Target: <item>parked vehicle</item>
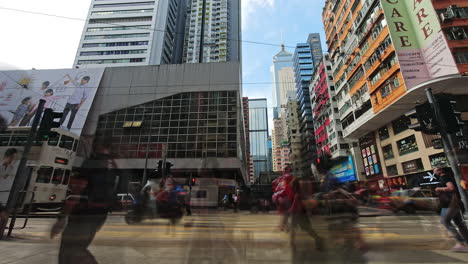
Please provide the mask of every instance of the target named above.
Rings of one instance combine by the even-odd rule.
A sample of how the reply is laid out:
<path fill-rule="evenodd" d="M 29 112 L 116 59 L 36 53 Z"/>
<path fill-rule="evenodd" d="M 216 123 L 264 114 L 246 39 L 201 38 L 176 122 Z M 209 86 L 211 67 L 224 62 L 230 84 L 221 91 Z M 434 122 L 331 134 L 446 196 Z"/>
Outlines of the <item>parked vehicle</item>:
<path fill-rule="evenodd" d="M 131 208 L 134 203 L 135 199 L 133 195 L 129 193 L 119 193 L 118 195 L 117 193 L 118 199 L 118 203 L 119 201 L 118 208 L 120 210 L 125 210 Z"/>
<path fill-rule="evenodd" d="M 417 211 L 440 211 L 439 200 L 435 192 L 429 189 L 410 189 L 406 190 L 400 190 L 396 191 L 391 194 L 391 199 L 394 212 L 403 211 L 407 213 L 414 213 Z"/>

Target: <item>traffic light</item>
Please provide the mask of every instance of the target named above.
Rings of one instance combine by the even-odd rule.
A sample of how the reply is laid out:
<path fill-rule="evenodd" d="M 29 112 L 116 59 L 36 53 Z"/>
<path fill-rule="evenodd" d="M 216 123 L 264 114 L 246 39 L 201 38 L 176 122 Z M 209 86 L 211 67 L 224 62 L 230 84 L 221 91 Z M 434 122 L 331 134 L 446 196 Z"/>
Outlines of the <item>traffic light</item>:
<path fill-rule="evenodd" d="M 454 134 L 458 132 L 463 128 L 464 124 L 461 118 L 461 112 L 456 110 L 456 103 L 450 95 L 440 94 L 441 95 L 436 95 L 437 101 L 439 105 L 442 120 L 445 120 L 447 133 Z"/>
<path fill-rule="evenodd" d="M 407 128 L 422 132 L 426 134 L 438 134 L 439 130 L 438 125 L 436 121 L 432 107 L 429 103 L 426 103 L 418 105 L 413 109 L 405 113 L 406 117 L 417 119 L 418 122 L 414 124 L 410 124 Z"/>
<path fill-rule="evenodd" d="M 196 178 L 194 178 L 192 177 L 190 181 L 190 186 L 194 186 L 196 183 Z"/>
<path fill-rule="evenodd" d="M 39 128 L 37 132 L 37 137 L 40 139 L 48 138 L 53 136 L 57 134 L 56 132 L 50 130 L 53 128 L 57 128 L 61 126 L 59 121 L 55 121 L 55 119 L 59 119 L 63 117 L 63 113 L 59 112 L 54 112 L 53 109 L 48 108 L 44 110 L 41 122 Z"/>

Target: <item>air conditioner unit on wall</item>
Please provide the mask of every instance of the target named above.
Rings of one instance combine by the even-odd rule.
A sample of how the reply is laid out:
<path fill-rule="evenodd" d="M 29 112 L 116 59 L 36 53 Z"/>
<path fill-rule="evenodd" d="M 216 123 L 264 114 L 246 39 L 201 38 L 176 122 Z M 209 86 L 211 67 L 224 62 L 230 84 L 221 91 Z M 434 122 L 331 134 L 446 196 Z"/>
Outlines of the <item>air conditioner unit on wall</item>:
<path fill-rule="evenodd" d="M 457 7 L 454 5 L 452 5 L 448 7 L 444 12 L 440 14 L 440 18 L 442 22 L 447 21 L 445 20 L 450 20 L 456 17 L 455 10 Z"/>

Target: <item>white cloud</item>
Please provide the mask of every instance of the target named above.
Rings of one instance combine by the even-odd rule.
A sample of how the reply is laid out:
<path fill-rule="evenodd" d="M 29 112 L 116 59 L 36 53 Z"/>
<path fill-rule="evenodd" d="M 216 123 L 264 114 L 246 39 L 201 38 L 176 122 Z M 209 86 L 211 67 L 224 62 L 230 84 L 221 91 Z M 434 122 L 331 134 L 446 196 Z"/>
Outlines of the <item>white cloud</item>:
<path fill-rule="evenodd" d="M 273 8 L 275 3 L 275 0 L 243 0 L 241 1 L 242 5 L 242 24 L 243 28 L 245 28 L 249 21 L 251 17 L 258 9 L 269 8 Z"/>

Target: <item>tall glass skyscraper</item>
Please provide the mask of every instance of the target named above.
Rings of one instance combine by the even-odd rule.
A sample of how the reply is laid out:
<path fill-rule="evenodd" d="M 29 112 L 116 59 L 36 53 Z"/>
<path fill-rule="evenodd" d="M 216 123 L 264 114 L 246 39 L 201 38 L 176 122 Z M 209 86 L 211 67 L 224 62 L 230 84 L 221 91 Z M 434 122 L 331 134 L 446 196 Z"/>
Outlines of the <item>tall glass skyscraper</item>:
<path fill-rule="evenodd" d="M 300 126 L 300 130 L 302 137 L 302 165 L 303 175 L 306 177 L 311 176 L 311 164 L 315 161 L 316 157 L 315 137 L 314 132 L 312 111 L 310 97 L 309 88 L 315 68 L 314 65 L 319 62 L 321 58 L 320 37 L 318 33 L 314 33 L 309 35 L 307 42 L 297 44 L 294 56 L 294 67 L 296 86 L 296 96 L 299 106 L 298 111 Z M 320 57 L 318 52 L 320 49 Z"/>
<path fill-rule="evenodd" d="M 268 124 L 268 118 L 267 99 L 249 99 L 249 126 L 250 148 L 250 152 L 253 157 L 254 173 L 255 182 L 257 180 L 261 172 L 265 172 L 270 171 L 270 162 L 268 142 L 269 133 Z"/>
<path fill-rule="evenodd" d="M 273 63 L 271 67 L 271 71 L 273 80 L 273 103 L 275 107 L 274 110 L 274 118 L 279 118 L 279 116 L 282 111 L 282 106 L 286 105 L 288 96 L 294 95 L 295 87 L 294 77 L 293 58 L 293 54 L 285 50 L 284 43 L 281 46 L 281 51 L 273 57 Z"/>

